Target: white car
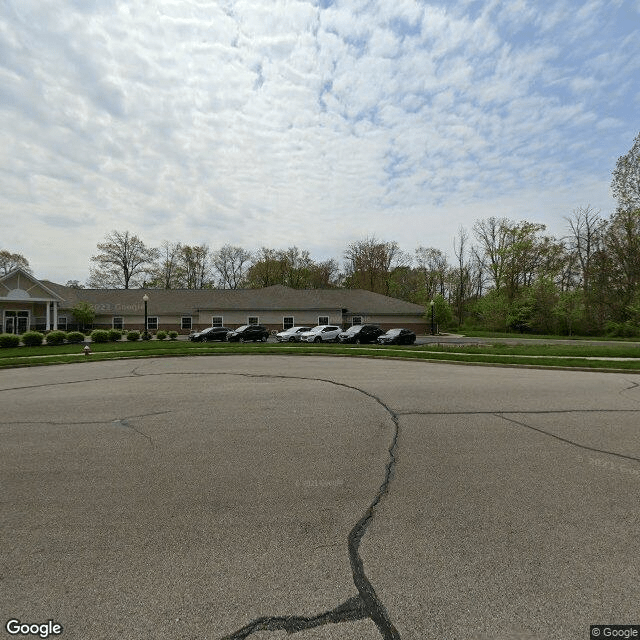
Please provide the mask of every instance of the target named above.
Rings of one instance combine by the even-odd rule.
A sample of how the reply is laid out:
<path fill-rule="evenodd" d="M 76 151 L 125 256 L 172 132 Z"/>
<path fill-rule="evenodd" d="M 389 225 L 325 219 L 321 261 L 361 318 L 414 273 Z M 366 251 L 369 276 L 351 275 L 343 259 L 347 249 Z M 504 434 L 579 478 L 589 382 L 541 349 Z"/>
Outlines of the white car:
<path fill-rule="evenodd" d="M 300 335 L 305 332 L 307 332 L 312 328 L 308 327 L 299 326 L 295 326 L 278 333 L 277 333 L 275 337 L 278 342 L 296 342 L 300 341 Z"/>
<path fill-rule="evenodd" d="M 335 342 L 342 330 L 339 326 L 331 325 L 319 325 L 308 331 L 300 334 L 300 340 L 306 342 L 312 342 L 316 343 L 325 342 Z"/>

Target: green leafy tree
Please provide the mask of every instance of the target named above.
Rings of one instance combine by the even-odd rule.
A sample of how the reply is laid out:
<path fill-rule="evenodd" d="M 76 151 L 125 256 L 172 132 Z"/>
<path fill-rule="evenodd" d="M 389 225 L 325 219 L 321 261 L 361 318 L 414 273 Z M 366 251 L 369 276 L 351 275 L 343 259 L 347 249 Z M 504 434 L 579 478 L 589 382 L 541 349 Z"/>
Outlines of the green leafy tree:
<path fill-rule="evenodd" d="M 619 158 L 614 169 L 611 187 L 614 196 L 618 202 L 618 209 L 631 210 L 635 210 L 640 209 L 640 132 L 636 137 L 630 150 L 624 155 Z"/>
<path fill-rule="evenodd" d="M 71 310 L 71 312 L 81 330 L 91 326 L 94 322 L 96 313 L 94 307 L 90 304 L 84 301 L 79 301 Z"/>

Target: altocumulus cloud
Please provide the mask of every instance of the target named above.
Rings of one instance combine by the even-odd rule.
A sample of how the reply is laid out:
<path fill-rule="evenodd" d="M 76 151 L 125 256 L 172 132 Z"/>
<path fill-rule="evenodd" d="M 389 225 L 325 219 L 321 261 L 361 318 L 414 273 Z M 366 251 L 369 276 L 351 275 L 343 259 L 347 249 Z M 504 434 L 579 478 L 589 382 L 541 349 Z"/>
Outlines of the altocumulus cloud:
<path fill-rule="evenodd" d="M 455 2 L 288 0 L 157 0 L 149 2 L 5 0 L 0 7 L 0 126 L 2 130 L 0 204 L 5 222 L 2 247 L 28 256 L 38 275 L 60 280 L 85 278 L 95 245 L 112 229 L 130 230 L 156 246 L 166 239 L 195 243 L 307 248 L 316 258 L 339 257 L 348 242 L 369 235 L 398 242 L 407 251 L 421 244 L 449 250 L 457 228 L 493 214 L 542 222 L 559 235 L 563 230 L 562 217 L 587 202 L 608 212 L 614 206 L 609 193 L 610 174 L 618 156 L 627 151 L 639 128 L 640 2 L 627 0 L 554 1 L 549 7 L 536 1 L 459 0 Z"/>

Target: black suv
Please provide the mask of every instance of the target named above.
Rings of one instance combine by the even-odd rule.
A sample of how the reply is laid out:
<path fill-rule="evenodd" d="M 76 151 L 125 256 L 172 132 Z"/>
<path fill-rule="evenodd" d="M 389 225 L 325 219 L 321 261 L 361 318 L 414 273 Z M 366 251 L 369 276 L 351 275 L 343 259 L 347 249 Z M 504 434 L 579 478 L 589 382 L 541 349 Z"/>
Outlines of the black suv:
<path fill-rule="evenodd" d="M 232 331 L 229 327 L 209 327 L 199 332 L 193 332 L 187 337 L 191 341 L 199 342 L 212 341 L 225 341 L 228 333 Z"/>
<path fill-rule="evenodd" d="M 269 336 L 269 332 L 267 328 L 262 325 L 256 324 L 250 325 L 243 325 L 227 334 L 227 340 L 230 342 L 261 341 L 266 342 Z"/>
<path fill-rule="evenodd" d="M 342 343 L 375 343 L 378 337 L 385 332 L 376 325 L 365 324 L 363 325 L 354 325 L 338 335 L 338 340 Z"/>

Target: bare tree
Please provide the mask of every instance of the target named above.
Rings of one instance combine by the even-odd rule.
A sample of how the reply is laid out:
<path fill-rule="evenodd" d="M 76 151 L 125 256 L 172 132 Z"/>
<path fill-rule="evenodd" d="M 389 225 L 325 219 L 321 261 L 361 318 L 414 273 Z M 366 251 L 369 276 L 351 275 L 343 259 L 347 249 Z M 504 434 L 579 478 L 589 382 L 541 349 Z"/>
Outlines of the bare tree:
<path fill-rule="evenodd" d="M 212 284 L 211 256 L 209 247 L 205 244 L 195 246 L 181 245 L 177 258 L 178 262 L 177 270 L 178 272 L 178 281 L 181 288 L 190 289 L 201 289 L 210 288 Z"/>
<path fill-rule="evenodd" d="M 350 243 L 344 254 L 346 261 L 346 286 L 350 288 L 360 288 L 387 295 L 390 293 L 390 275 L 393 269 L 410 264 L 410 257 L 402 251 L 396 242 L 381 242 L 372 237 L 356 242 Z"/>
<path fill-rule="evenodd" d="M 502 218 L 490 217 L 490 218 L 478 221 L 473 225 L 473 232 L 476 238 L 480 242 L 483 258 L 483 262 L 491 277 L 493 286 L 497 291 L 503 286 L 505 274 L 505 250 L 508 243 L 509 233 L 509 228 L 513 225 L 506 218 Z"/>
<path fill-rule="evenodd" d="M 576 256 L 580 266 L 580 285 L 586 294 L 590 289 L 590 277 L 592 269 L 592 260 L 595 253 L 601 247 L 604 221 L 600 217 L 600 210 L 596 211 L 588 204 L 587 206 L 574 209 L 571 216 L 565 218 L 569 225 L 571 233 L 568 239 L 569 250 Z"/>
<path fill-rule="evenodd" d="M 217 286 L 224 289 L 237 289 L 242 283 L 246 273 L 251 256 L 250 252 L 238 246 L 225 245 L 212 254 L 212 263 L 214 272 L 217 274 Z"/>
<path fill-rule="evenodd" d="M 445 298 L 446 290 L 447 274 L 450 268 L 446 254 L 439 249 L 431 247 L 426 248 L 421 246 L 415 250 L 417 269 L 423 276 L 427 299 L 432 300 L 438 293 Z"/>
<path fill-rule="evenodd" d="M 172 243 L 168 241 L 164 241 L 158 252 L 158 258 L 159 262 L 153 271 L 153 282 L 155 286 L 165 289 L 173 289 L 180 286 L 180 257 L 183 246 L 179 243 Z"/>
<path fill-rule="evenodd" d="M 122 232 L 114 231 L 105 236 L 105 242 L 99 243 L 96 247 L 101 251 L 97 255 L 90 257 L 95 266 L 90 268 L 90 275 L 88 286 L 94 288 L 122 288 L 126 289 L 143 284 L 145 276 L 151 272 L 154 262 L 158 256 L 157 249 L 147 247 L 139 238 L 128 231 Z"/>
<path fill-rule="evenodd" d="M 453 276 L 456 281 L 456 289 L 454 297 L 457 320 L 459 325 L 463 324 L 464 316 L 464 303 L 466 299 L 470 282 L 469 271 L 467 260 L 467 253 L 468 233 L 464 227 L 460 226 L 457 235 L 454 239 L 453 243 L 455 255 L 458 261 L 458 265 Z"/>

